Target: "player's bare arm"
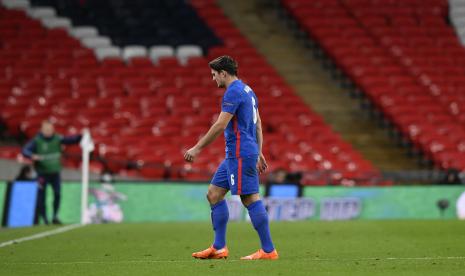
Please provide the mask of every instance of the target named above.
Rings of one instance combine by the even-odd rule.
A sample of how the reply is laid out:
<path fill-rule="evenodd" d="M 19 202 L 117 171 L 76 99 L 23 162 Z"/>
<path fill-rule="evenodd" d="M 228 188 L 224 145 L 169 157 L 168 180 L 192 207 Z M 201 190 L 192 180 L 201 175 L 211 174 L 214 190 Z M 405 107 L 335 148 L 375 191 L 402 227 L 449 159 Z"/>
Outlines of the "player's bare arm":
<path fill-rule="evenodd" d="M 214 141 L 226 128 L 228 124 L 231 120 L 233 118 L 233 114 L 226 112 L 221 112 L 217 120 L 211 127 L 207 133 L 201 138 L 195 146 L 185 152 L 184 159 L 189 162 L 194 162 L 195 158 L 200 152 L 200 151 Z"/>
<path fill-rule="evenodd" d="M 259 152 L 259 156 L 257 164 L 257 170 L 258 170 L 260 174 L 265 172 L 268 166 L 266 162 L 266 160 L 262 152 L 263 139 L 263 135 L 262 130 L 261 119 L 258 110 L 257 111 L 257 122 L 256 126 L 257 132 L 257 141 Z"/>

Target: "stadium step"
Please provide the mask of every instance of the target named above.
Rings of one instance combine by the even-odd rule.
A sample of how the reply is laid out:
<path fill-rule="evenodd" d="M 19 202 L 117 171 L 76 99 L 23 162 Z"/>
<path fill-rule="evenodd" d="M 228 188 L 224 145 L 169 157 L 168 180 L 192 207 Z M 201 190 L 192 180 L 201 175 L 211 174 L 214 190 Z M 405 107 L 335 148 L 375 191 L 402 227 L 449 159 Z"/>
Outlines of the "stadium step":
<path fill-rule="evenodd" d="M 406 150 L 399 147 L 388 137 L 386 130 L 380 128 L 374 120 L 367 116 L 367 112 L 361 109 L 359 101 L 349 98 L 349 91 L 340 87 L 331 77 L 330 73 L 321 67 L 321 63 L 313 57 L 311 51 L 307 48 L 297 39 L 279 16 L 276 8 L 272 2 L 259 0 L 243 1 L 232 1 L 220 0 L 219 4 L 225 12 L 241 31 L 288 82 L 295 88 L 297 93 L 317 112 L 322 115 L 326 122 L 336 131 L 341 134 L 342 138 L 349 142 L 376 166 L 382 170 L 398 170 L 419 169 L 418 165 L 413 158 L 408 157 Z"/>

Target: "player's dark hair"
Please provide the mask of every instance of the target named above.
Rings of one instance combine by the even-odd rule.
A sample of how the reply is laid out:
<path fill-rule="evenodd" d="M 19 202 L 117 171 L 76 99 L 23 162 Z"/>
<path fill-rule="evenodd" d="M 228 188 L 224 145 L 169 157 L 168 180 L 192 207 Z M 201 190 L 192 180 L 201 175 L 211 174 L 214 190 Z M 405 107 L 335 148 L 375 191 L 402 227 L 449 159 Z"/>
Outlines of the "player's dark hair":
<path fill-rule="evenodd" d="M 214 70 L 220 72 L 220 71 L 224 71 L 233 76 L 237 76 L 238 66 L 237 62 L 231 57 L 226 55 L 217 58 L 209 62 L 209 67 Z"/>

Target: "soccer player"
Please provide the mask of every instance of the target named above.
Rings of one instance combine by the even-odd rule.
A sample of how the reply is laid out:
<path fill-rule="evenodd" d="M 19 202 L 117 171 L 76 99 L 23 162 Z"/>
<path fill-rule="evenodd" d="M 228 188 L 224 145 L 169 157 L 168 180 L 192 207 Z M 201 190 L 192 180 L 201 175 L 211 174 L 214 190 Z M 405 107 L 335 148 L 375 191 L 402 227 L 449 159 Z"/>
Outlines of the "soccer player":
<path fill-rule="evenodd" d="M 211 143 L 224 131 L 226 142 L 226 158 L 219 166 L 208 188 L 207 198 L 211 206 L 211 218 L 215 235 L 214 242 L 210 247 L 205 250 L 193 253 L 193 257 L 203 259 L 212 259 L 227 258 L 229 253 L 226 244 L 226 228 L 229 217 L 228 208 L 224 197 L 230 189 L 233 195 L 240 195 L 242 203 L 248 210 L 253 225 L 259 236 L 262 248 L 250 255 L 240 258 L 244 260 L 271 259 L 278 259 L 278 254 L 274 247 L 270 233 L 268 215 L 259 195 L 259 183 L 258 174 L 264 172 L 268 167 L 262 151 L 263 138 L 257 98 L 252 89 L 237 78 L 237 62 L 229 56 L 220 56 L 209 63 L 213 79 L 219 88 L 226 88 L 222 102 L 221 112 L 217 120 L 203 137 L 198 141 L 196 145 L 185 152 L 184 157 L 186 161 L 193 162 L 202 149 Z"/>
<path fill-rule="evenodd" d="M 45 224 L 49 224 L 46 212 L 46 187 L 47 183 L 51 184 L 54 193 L 53 210 L 53 215 L 52 224 L 62 224 L 58 217 L 58 213 L 61 199 L 61 179 L 60 174 L 62 166 L 61 165 L 61 160 L 62 144 L 74 144 L 79 143 L 83 135 L 75 135 L 65 137 L 55 133 L 54 125 L 48 121 L 43 121 L 41 127 L 41 131 L 31 140 L 25 145 L 22 151 L 23 155 L 33 160 L 35 169 L 38 174 L 38 183 L 39 187 L 38 196 L 38 202 L 37 206 L 39 215 Z"/>

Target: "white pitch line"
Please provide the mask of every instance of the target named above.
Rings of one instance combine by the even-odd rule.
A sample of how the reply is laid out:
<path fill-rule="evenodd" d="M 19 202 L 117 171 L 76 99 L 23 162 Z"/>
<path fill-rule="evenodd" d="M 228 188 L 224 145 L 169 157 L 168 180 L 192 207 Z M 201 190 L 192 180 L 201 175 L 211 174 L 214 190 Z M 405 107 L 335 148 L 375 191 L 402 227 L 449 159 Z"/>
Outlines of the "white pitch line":
<path fill-rule="evenodd" d="M 233 260 L 198 260 L 192 259 L 194 260 L 139 260 L 105 261 L 86 261 L 64 262 L 12 262 L 0 263 L 4 265 L 65 265 L 88 264 L 127 264 L 158 263 L 178 263 L 207 262 L 211 261 L 220 263 L 223 262 L 249 262 L 247 261 L 237 259 Z M 465 260 L 465 256 L 450 256 L 446 257 L 438 256 L 436 257 L 400 257 L 378 258 L 320 258 L 306 259 L 306 261 L 320 262 L 321 261 L 387 261 L 392 261 L 415 260 L 423 261 L 440 260 Z"/>
<path fill-rule="evenodd" d="M 396 257 L 385 258 L 385 260 L 423 260 L 440 260 L 444 259 L 449 260 L 455 259 L 459 260 L 461 259 L 465 259 L 465 256 L 451 256 L 449 257 L 413 257 L 395 258 Z"/>
<path fill-rule="evenodd" d="M 382 260 L 387 261 L 418 260 L 423 260 L 427 261 L 432 260 L 465 260 L 465 256 L 438 256 L 434 257 L 396 257 L 378 258 L 374 257 L 368 258 L 343 258 L 339 259 L 335 258 L 321 258 L 309 259 L 309 261 L 378 261 Z"/>
<path fill-rule="evenodd" d="M 43 232 L 29 236 L 0 243 L 0 248 L 19 243 L 23 242 L 42 238 L 58 234 L 72 230 L 78 228 L 85 226 L 81 224 L 71 224 L 73 225 L 69 225 L 55 229 Z"/>

